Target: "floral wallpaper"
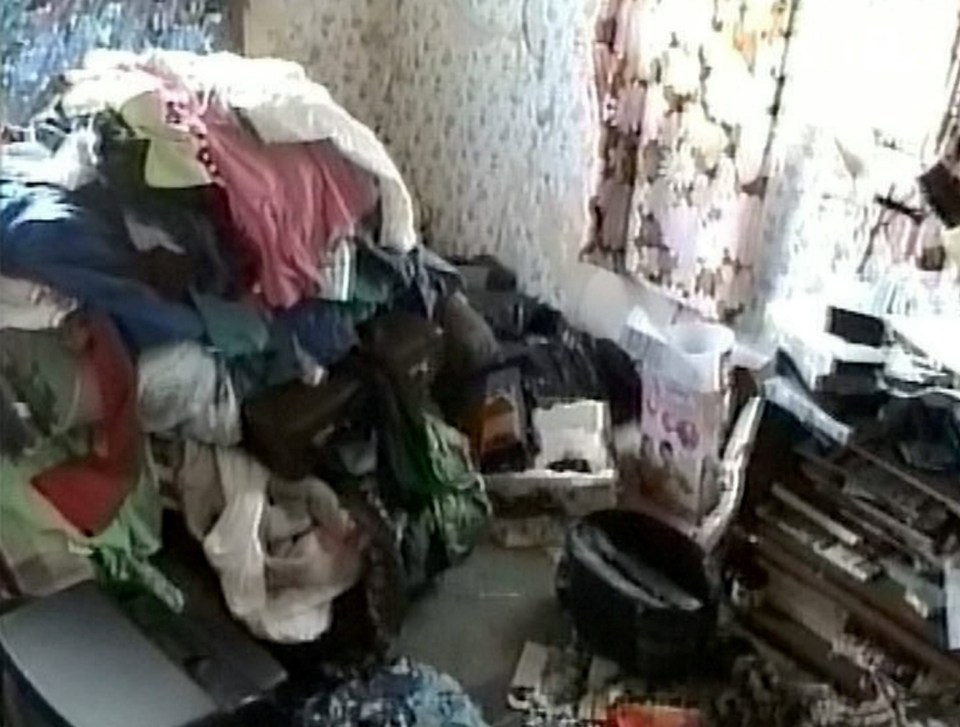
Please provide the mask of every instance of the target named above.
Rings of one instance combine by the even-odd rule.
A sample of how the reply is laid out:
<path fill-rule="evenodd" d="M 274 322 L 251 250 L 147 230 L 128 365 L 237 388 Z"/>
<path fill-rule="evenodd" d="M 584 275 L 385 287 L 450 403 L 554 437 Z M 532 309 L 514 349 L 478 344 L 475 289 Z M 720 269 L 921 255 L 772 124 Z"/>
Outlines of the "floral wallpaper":
<path fill-rule="evenodd" d="M 0 117 L 6 122 L 23 123 L 47 104 L 55 92 L 58 73 L 79 64 L 86 52 L 97 47 L 140 49 L 147 47 L 158 47 L 197 51 L 206 51 L 231 47 L 229 1 L 172 0 L 164 3 L 142 0 L 4 0 L 0 5 Z"/>

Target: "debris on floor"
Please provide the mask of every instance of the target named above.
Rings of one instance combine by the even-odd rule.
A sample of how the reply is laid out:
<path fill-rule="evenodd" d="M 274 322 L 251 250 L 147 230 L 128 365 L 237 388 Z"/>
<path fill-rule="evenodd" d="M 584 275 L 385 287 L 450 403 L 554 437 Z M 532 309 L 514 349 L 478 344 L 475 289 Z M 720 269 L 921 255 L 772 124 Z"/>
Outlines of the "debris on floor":
<path fill-rule="evenodd" d="M 346 682 L 329 693 L 323 693 L 307 701 L 295 727 L 417 727 L 429 725 L 443 725 L 451 727 L 487 727 L 480 712 L 454 679 L 425 665 L 417 664 L 405 659 L 399 659 L 394 662 L 377 667 Z"/>
<path fill-rule="evenodd" d="M 791 328 L 764 389 L 768 402 L 747 477 L 750 484 L 731 539 L 724 572 L 739 623 L 829 685 L 834 696 L 820 704 L 820 719 L 832 724 L 924 724 L 923 712 L 934 715 L 960 684 L 960 662 L 950 647 L 952 566 L 960 546 L 960 428 L 956 374 L 909 350 L 875 317 L 829 308 L 822 331 L 808 324 Z"/>

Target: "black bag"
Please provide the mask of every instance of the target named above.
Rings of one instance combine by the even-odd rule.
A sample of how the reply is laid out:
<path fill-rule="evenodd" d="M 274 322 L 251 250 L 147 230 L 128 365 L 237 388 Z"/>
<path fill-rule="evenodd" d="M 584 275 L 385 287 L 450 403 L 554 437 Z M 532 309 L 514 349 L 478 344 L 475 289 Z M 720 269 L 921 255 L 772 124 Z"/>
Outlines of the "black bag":
<path fill-rule="evenodd" d="M 395 384 L 407 386 L 414 383 L 418 389 L 430 386 L 437 374 L 443 358 L 443 339 L 441 329 L 429 321 L 419 316 L 404 312 L 393 312 L 367 322 L 360 330 L 363 354 L 376 364 Z"/>
<path fill-rule="evenodd" d="M 328 380 L 314 387 L 297 380 L 273 387 L 247 400 L 243 405 L 244 443 L 265 465 L 284 478 L 298 480 L 311 473 L 319 460 L 318 446 L 338 427 L 349 421 L 354 405 L 358 405 L 362 386 L 359 379 L 347 371 L 335 371 Z"/>
<path fill-rule="evenodd" d="M 578 634 L 592 650 L 639 674 L 668 678 L 692 671 L 714 631 L 717 609 L 701 549 L 684 535 L 652 518 L 625 510 L 602 510 L 587 516 L 569 530 L 557 572 L 557 591 L 559 600 L 572 617 Z"/>

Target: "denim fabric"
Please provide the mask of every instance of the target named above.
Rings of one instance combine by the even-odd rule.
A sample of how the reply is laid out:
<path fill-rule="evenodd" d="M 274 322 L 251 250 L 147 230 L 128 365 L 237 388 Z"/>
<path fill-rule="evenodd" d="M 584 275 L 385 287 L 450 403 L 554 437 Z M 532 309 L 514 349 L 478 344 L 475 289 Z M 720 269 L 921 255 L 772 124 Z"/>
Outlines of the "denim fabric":
<path fill-rule="evenodd" d="M 303 300 L 291 308 L 277 313 L 274 325 L 285 331 L 295 340 L 302 350 L 309 354 L 319 365 L 327 366 L 341 359 L 356 344 L 357 340 L 354 324 L 358 313 L 350 306 L 318 299 Z"/>
<path fill-rule="evenodd" d="M 136 349 L 181 340 L 199 339 L 205 328 L 198 315 L 187 306 L 165 300 L 146 284 L 137 280 L 138 262 L 135 252 L 120 235 L 95 212 L 75 204 L 67 192 L 45 185 L 29 185 L 3 180 L 0 184 L 0 271 L 13 277 L 20 277 L 43 283 L 93 309 L 104 311 L 113 318 L 127 342 Z"/>
<path fill-rule="evenodd" d="M 404 253 L 359 241 L 354 289 L 354 300 L 389 305 L 432 318 L 438 299 L 460 287 L 461 281 L 459 271 L 434 252 L 424 247 L 418 247 L 409 252 Z"/>

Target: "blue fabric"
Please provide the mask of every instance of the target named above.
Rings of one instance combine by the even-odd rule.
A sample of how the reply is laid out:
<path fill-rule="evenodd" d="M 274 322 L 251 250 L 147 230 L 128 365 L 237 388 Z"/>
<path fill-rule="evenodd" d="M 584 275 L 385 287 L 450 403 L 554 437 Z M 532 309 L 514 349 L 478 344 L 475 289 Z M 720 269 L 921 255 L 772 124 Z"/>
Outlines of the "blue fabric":
<path fill-rule="evenodd" d="M 299 727 L 487 727 L 481 713 L 454 679 L 427 666 L 414 663 L 406 659 L 399 659 L 393 663 L 380 668 L 366 678 L 349 681 L 329 694 L 316 697 L 308 702 L 298 723 Z"/>
<path fill-rule="evenodd" d="M 317 299 L 308 299 L 290 308 L 276 313 L 268 328 L 269 335 L 267 343 L 260 351 L 246 355 L 235 355 L 226 360 L 237 397 L 242 401 L 273 386 L 300 378 L 306 373 L 300 352 L 307 354 L 317 364 L 326 367 L 343 358 L 357 342 L 353 320 L 364 313 L 350 306 Z"/>
<path fill-rule="evenodd" d="M 308 353 L 320 366 L 328 366 L 342 358 L 357 342 L 353 316 L 348 307 L 331 302 L 317 299 L 308 299 L 301 302 L 290 308 L 277 313 L 274 324 L 293 338 L 304 352 Z"/>
<path fill-rule="evenodd" d="M 4 180 L 0 184 L 0 271 L 9 276 L 29 279 L 49 285 L 63 294 L 73 297 L 89 308 L 106 312 L 113 318 L 128 344 L 139 349 L 203 336 L 204 326 L 198 314 L 187 306 L 164 300 L 147 285 L 136 280 L 137 262 L 135 252 L 117 232 L 93 211 L 74 204 L 63 190 L 46 185 L 30 185 Z"/>
<path fill-rule="evenodd" d="M 284 330 L 274 325 L 269 329 L 270 337 L 264 349 L 257 353 L 225 359 L 226 367 L 232 381 L 237 398 L 242 401 L 271 387 L 300 378 L 304 372 L 293 343 L 292 337 Z"/>
<path fill-rule="evenodd" d="M 227 359 L 259 353 L 266 349 L 270 340 L 270 333 L 262 316 L 252 306 L 240 301 L 232 301 L 191 291 L 191 296 L 206 328 L 209 340 Z"/>

